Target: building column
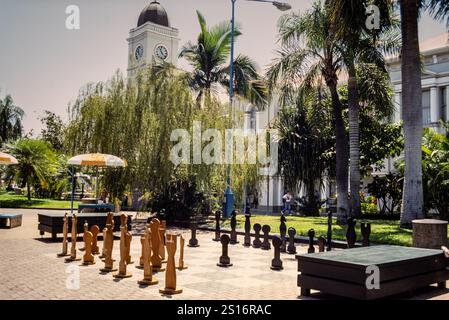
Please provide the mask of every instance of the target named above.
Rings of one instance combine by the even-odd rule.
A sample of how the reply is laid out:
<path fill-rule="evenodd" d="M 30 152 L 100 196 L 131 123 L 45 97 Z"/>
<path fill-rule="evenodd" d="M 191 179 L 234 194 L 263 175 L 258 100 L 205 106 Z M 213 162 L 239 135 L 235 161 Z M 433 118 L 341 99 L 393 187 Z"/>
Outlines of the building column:
<path fill-rule="evenodd" d="M 445 116 L 446 121 L 449 121 L 449 85 L 447 86 L 446 87 L 446 91 L 445 89 L 446 97 L 446 118 Z"/>
<path fill-rule="evenodd" d="M 433 124 L 437 124 L 441 118 L 440 115 L 440 106 L 441 108 L 439 101 L 439 88 L 437 87 L 432 87 L 430 93 L 430 103 L 431 123 Z"/>
<path fill-rule="evenodd" d="M 394 109 L 395 107 L 393 122 L 397 123 L 401 121 L 401 112 L 402 108 L 401 103 L 401 92 L 396 92 L 394 95 Z"/>

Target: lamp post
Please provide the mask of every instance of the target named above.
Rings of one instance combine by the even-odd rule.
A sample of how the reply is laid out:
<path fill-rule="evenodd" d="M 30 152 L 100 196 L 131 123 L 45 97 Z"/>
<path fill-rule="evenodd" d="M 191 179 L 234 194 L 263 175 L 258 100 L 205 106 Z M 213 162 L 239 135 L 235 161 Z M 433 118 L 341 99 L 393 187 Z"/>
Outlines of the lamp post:
<path fill-rule="evenodd" d="M 234 42 L 235 20 L 235 4 L 237 0 L 231 0 L 232 6 L 231 34 L 231 38 L 230 77 L 229 92 L 230 106 L 230 110 L 232 110 L 233 102 L 234 62 Z M 231 165 L 232 164 L 228 163 L 227 168 L 227 181 L 226 179 L 227 186 L 225 192 L 225 201 L 223 209 L 223 213 L 225 218 L 229 217 L 233 209 L 234 205 L 234 195 L 231 189 Z M 270 3 L 275 6 L 278 10 L 282 11 L 286 11 L 291 9 L 291 4 L 276 1 L 264 0 L 244 0 L 247 1 L 267 3 Z"/>

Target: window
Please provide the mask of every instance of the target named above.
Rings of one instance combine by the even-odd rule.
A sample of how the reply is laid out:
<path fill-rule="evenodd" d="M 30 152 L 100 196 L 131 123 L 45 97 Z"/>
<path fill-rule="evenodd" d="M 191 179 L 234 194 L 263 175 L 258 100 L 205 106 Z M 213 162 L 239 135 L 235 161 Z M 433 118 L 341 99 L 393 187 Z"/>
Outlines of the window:
<path fill-rule="evenodd" d="M 447 119 L 447 87 L 443 87 L 441 91 L 442 97 L 441 96 L 442 105 L 442 109 L 441 117 L 444 121 L 448 121 L 449 119 Z"/>
<path fill-rule="evenodd" d="M 257 129 L 256 124 L 256 117 L 257 115 L 256 110 L 254 107 L 251 111 L 250 116 L 250 129 L 255 130 Z"/>
<path fill-rule="evenodd" d="M 431 117 L 430 98 L 430 90 L 426 90 L 428 91 L 423 91 L 422 96 L 423 117 L 423 124 L 426 125 L 430 124 L 431 122 Z"/>

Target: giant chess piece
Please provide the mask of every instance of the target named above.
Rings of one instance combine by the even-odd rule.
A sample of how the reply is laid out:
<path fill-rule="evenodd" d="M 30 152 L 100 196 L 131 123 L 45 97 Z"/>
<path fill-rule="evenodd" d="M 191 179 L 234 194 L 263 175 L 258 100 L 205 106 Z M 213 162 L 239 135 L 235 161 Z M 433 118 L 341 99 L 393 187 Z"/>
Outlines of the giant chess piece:
<path fill-rule="evenodd" d="M 106 237 L 107 227 L 106 227 L 104 228 L 103 229 L 103 246 L 101 255 L 98 257 L 102 259 L 105 258 L 105 241 Z M 114 214 L 112 213 L 108 213 L 107 215 L 106 222 L 106 226 L 109 225 L 115 226 L 114 225 Z"/>
<path fill-rule="evenodd" d="M 90 230 L 93 236 L 92 247 L 92 254 L 96 255 L 99 254 L 98 240 L 99 228 L 97 225 L 93 225 Z"/>
<path fill-rule="evenodd" d="M 220 227 L 221 211 L 217 210 L 215 214 L 215 238 L 213 238 L 213 241 L 220 241 Z"/>
<path fill-rule="evenodd" d="M 251 225 L 250 220 L 251 214 L 245 214 L 245 231 L 244 242 L 243 246 L 248 247 L 252 246 L 251 245 L 251 235 L 250 237 Z"/>
<path fill-rule="evenodd" d="M 155 217 L 150 224 L 151 233 L 152 237 L 152 254 L 151 258 L 152 268 L 153 272 L 165 271 L 165 268 L 162 268 L 162 259 L 160 255 L 160 253 L 158 249 L 160 245 L 160 240 L 161 242 L 159 230 L 160 226 L 160 221 L 156 218 Z"/>
<path fill-rule="evenodd" d="M 288 230 L 289 239 L 289 243 L 287 249 L 288 254 L 296 254 L 296 250 L 295 243 L 294 239 L 296 234 L 296 230 L 294 228 L 290 227 Z"/>
<path fill-rule="evenodd" d="M 347 220 L 347 233 L 346 231 L 347 247 L 349 248 L 353 248 L 355 247 L 356 239 L 356 233 L 355 229 L 356 223 L 357 222 L 354 218 L 350 217 Z"/>
<path fill-rule="evenodd" d="M 199 247 L 197 238 L 196 237 L 197 226 L 196 222 L 191 222 L 191 238 L 188 245 L 190 247 Z"/>
<path fill-rule="evenodd" d="M 120 230 L 121 234 L 120 239 L 120 257 L 119 268 L 118 273 L 114 274 L 113 277 L 118 278 L 128 278 L 132 276 L 132 274 L 127 272 L 127 261 L 129 258 L 129 250 L 128 245 L 130 244 L 130 240 L 128 236 L 127 215 L 122 213 L 121 217 L 121 221 Z"/>
<path fill-rule="evenodd" d="M 104 268 L 100 269 L 101 272 L 114 272 L 118 269 L 113 267 L 114 260 L 112 259 L 113 247 L 114 240 L 113 236 L 114 222 L 112 219 L 111 223 L 107 224 L 105 229 L 104 227 L 103 251 L 105 256 L 104 263 L 105 263 Z"/>
<path fill-rule="evenodd" d="M 319 247 L 319 252 L 323 252 L 325 251 L 326 243 L 326 239 L 322 236 L 321 236 L 317 239 L 318 249 Z"/>
<path fill-rule="evenodd" d="M 143 234 L 140 239 L 141 245 L 141 255 L 139 259 L 139 265 L 134 266 L 138 269 L 144 269 L 144 263 L 145 251 L 145 247 L 146 243 L 145 234 Z"/>
<path fill-rule="evenodd" d="M 125 236 L 126 242 L 127 258 L 126 263 L 127 265 L 135 263 L 134 262 L 133 260 L 132 262 L 132 258 L 130 253 L 131 247 L 132 236 L 131 232 L 128 231 L 128 227 L 129 225 L 127 221 L 126 230 L 126 238 Z"/>
<path fill-rule="evenodd" d="M 332 249 L 332 213 L 330 210 L 328 213 L 328 218 L 327 225 L 328 223 L 327 238 L 327 251 L 331 251 Z"/>
<path fill-rule="evenodd" d="M 182 270 L 187 269 L 188 267 L 184 262 L 184 252 L 185 240 L 183 236 L 181 234 L 180 237 L 180 252 L 178 265 L 177 269 L 181 271 Z"/>
<path fill-rule="evenodd" d="M 361 231 L 363 239 L 362 241 L 362 245 L 365 246 L 370 246 L 370 239 L 369 239 L 371 232 L 371 224 L 369 223 L 362 223 L 361 226 Z"/>
<path fill-rule="evenodd" d="M 177 236 L 170 234 L 167 236 L 167 240 L 166 244 L 168 256 L 167 263 L 167 270 L 165 276 L 165 288 L 159 290 L 160 293 L 168 295 L 178 294 L 182 293 L 183 289 L 177 288 L 176 281 L 176 274 L 175 257 L 177 242 Z"/>
<path fill-rule="evenodd" d="M 160 236 L 161 240 L 159 248 L 159 252 L 163 263 L 167 262 L 166 261 L 165 246 L 166 239 L 165 233 L 166 235 L 166 221 L 164 220 L 162 220 L 160 224 L 160 230 L 159 228 Z"/>
<path fill-rule="evenodd" d="M 264 233 L 263 237 L 264 237 L 263 241 L 261 245 L 261 249 L 264 250 L 270 250 L 271 248 L 271 246 L 269 240 L 269 233 L 271 230 L 270 226 L 268 225 L 264 225 L 262 228 L 262 232 Z"/>
<path fill-rule="evenodd" d="M 230 244 L 237 244 L 240 242 L 238 241 L 237 240 L 237 234 L 236 229 L 237 223 L 236 219 L 237 211 L 235 210 L 233 210 L 231 214 L 231 219 L 230 223 L 231 227 L 230 238 Z"/>
<path fill-rule="evenodd" d="M 65 213 L 63 219 L 63 235 L 62 248 L 62 252 L 58 254 L 57 253 L 57 257 L 62 257 L 69 256 L 68 251 L 68 220 L 67 213 Z"/>
<path fill-rule="evenodd" d="M 315 253 L 314 242 L 315 233 L 314 229 L 310 229 L 308 232 L 309 242 L 309 246 L 308 251 L 309 255 L 311 253 Z"/>
<path fill-rule="evenodd" d="M 283 264 L 281 259 L 280 258 L 280 250 L 282 243 L 281 237 L 275 236 L 272 238 L 272 241 L 274 249 L 274 258 L 272 259 L 271 268 L 273 270 L 282 270 L 283 268 Z"/>
<path fill-rule="evenodd" d="M 152 271 L 151 258 L 152 244 L 151 240 L 152 240 L 151 230 L 149 229 L 149 225 L 147 225 L 145 229 L 145 233 L 142 237 L 144 241 L 143 242 L 144 251 L 143 256 L 143 260 L 144 268 L 143 266 L 144 273 L 144 277 L 143 279 L 138 281 L 138 284 L 147 286 L 150 285 L 154 285 L 158 283 L 158 280 L 154 277 L 153 276 Z"/>
<path fill-rule="evenodd" d="M 281 221 L 280 226 L 280 235 L 282 243 L 280 248 L 280 252 L 285 253 L 286 251 L 286 234 L 287 230 L 286 223 L 286 219 L 284 214 L 282 214 L 280 220 Z"/>
<path fill-rule="evenodd" d="M 257 224 L 254 224 L 255 237 L 252 244 L 253 248 L 260 248 L 262 244 L 260 238 L 260 232 L 262 228 L 260 224 L 259 223 L 255 223 Z"/>
<path fill-rule="evenodd" d="M 233 265 L 230 263 L 230 259 L 228 253 L 228 246 L 230 242 L 230 238 L 227 234 L 223 234 L 220 238 L 220 241 L 222 245 L 222 254 L 219 259 L 219 263 L 217 263 L 217 266 L 222 267 L 229 267 Z"/>
<path fill-rule="evenodd" d="M 77 251 L 76 247 L 77 241 L 77 215 L 75 214 L 74 213 L 72 217 L 71 242 L 71 256 L 65 259 L 65 262 L 80 261 L 81 259 L 82 258 L 77 258 Z"/>
<path fill-rule="evenodd" d="M 88 226 L 87 221 L 84 225 L 84 232 L 83 237 L 85 252 L 83 256 L 83 265 L 91 265 L 95 264 L 94 257 L 92 253 L 93 235 L 89 230 L 88 232 Z"/>
<path fill-rule="evenodd" d="M 83 225 L 83 234 L 88 231 L 89 231 L 88 226 L 87 220 L 85 220 L 85 223 Z M 85 247 L 81 247 L 83 248 L 79 248 L 79 252 L 80 251 L 84 252 L 85 251 Z"/>

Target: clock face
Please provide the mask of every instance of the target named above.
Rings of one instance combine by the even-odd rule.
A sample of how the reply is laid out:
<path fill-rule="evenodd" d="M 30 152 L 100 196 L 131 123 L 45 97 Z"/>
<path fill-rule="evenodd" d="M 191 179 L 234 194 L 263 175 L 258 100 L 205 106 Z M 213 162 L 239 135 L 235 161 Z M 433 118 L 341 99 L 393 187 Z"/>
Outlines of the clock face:
<path fill-rule="evenodd" d="M 136 49 L 135 52 L 135 56 L 136 60 L 140 60 L 143 56 L 143 48 L 140 44 Z"/>
<path fill-rule="evenodd" d="M 168 49 L 163 45 L 158 45 L 155 50 L 156 57 L 164 61 L 168 58 Z"/>

